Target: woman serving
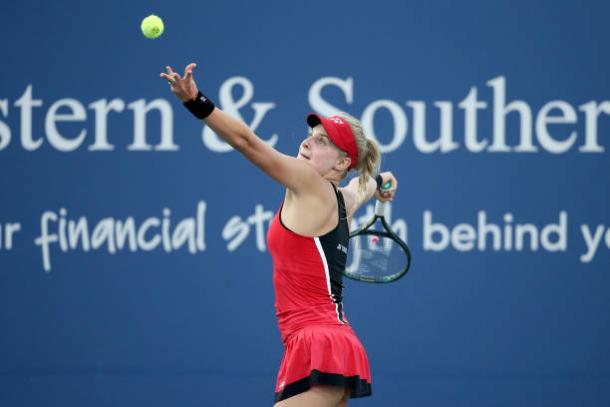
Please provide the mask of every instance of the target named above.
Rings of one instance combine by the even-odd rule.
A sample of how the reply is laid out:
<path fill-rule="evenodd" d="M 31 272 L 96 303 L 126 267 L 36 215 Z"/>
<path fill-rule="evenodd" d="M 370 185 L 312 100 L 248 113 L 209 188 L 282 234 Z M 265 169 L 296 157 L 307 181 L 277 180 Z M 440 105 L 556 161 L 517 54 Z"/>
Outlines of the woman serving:
<path fill-rule="evenodd" d="M 374 174 L 380 160 L 379 149 L 374 141 L 366 138 L 358 120 L 344 113 L 328 117 L 310 113 L 306 119 L 311 131 L 302 142 L 296 157 L 284 155 L 264 142 L 244 123 L 226 114 L 198 90 L 192 75 L 195 64 L 190 63 L 181 76 L 169 67 L 160 76 L 170 84 L 171 90 L 197 118 L 202 120 L 237 151 L 286 189 L 284 199 L 270 226 L 266 241 L 273 260 L 273 280 L 278 324 L 285 350 L 276 382 L 275 406 L 288 407 L 309 406 L 332 407 L 347 406 L 347 399 L 371 395 L 370 369 L 366 352 L 350 326 L 343 310 L 342 278 L 347 256 L 350 220 L 359 207 L 373 197 L 385 202 L 393 199 L 398 182 L 390 172 Z M 360 175 L 340 189 L 339 184 L 352 169 Z M 379 186 L 389 181 L 393 187 L 381 193 Z"/>

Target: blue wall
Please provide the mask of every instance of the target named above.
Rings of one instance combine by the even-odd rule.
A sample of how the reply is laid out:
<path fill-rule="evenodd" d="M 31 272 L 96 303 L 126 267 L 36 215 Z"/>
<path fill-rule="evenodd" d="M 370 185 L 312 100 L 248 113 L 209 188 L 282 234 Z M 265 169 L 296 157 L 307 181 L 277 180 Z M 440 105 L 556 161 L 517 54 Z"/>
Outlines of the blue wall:
<path fill-rule="evenodd" d="M 0 107 L 0 406 L 162 406 L 271 405 L 282 348 L 274 317 L 271 261 L 261 238 L 283 195 L 282 188 L 222 144 L 179 105 L 158 75 L 167 63 L 178 69 L 195 60 L 197 84 L 225 110 L 239 116 L 283 152 L 294 154 L 306 130 L 305 113 L 344 110 L 359 117 L 385 150 L 383 167 L 396 173 L 400 186 L 392 211 L 392 222 L 405 225 L 415 261 L 408 277 L 386 287 L 346 282 L 345 309 L 371 359 L 374 398 L 353 401 L 354 405 L 395 406 L 539 406 L 608 405 L 610 401 L 610 229 L 610 61 L 607 50 L 609 6 L 605 2 L 527 1 L 398 2 L 310 1 L 152 2 L 7 1 L 0 5 L 1 52 Z M 139 31 L 139 21 L 152 12 L 165 18 L 166 32 L 158 40 L 146 40 Z M 104 232 L 126 223 L 149 233 L 113 248 Z M 79 221 L 89 227 L 90 248 L 52 237 Z M 519 246 L 517 229 L 526 232 Z"/>

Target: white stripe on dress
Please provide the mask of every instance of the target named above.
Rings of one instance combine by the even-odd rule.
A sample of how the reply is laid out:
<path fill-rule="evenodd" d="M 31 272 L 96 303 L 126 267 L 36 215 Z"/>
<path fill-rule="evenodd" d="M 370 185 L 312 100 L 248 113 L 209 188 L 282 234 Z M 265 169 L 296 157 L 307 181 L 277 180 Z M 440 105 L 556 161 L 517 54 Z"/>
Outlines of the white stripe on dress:
<path fill-rule="evenodd" d="M 344 324 L 340 316 L 339 311 L 339 304 L 335 302 L 332 294 L 330 278 L 329 269 L 326 257 L 322 246 L 320 241 L 318 237 L 313 237 L 314 241 L 320 255 L 324 267 L 327 286 L 328 291 L 331 301 L 331 302 L 335 304 L 336 312 L 338 321 L 342 324 Z"/>

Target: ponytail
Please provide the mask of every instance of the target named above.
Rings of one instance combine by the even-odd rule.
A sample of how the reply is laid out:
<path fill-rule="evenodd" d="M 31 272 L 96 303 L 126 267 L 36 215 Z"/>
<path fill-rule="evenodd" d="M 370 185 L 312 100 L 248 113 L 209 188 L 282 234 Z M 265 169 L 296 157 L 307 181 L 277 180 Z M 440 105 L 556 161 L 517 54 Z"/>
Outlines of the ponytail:
<path fill-rule="evenodd" d="M 375 177 L 380 163 L 381 155 L 378 145 L 373 139 L 367 138 L 364 134 L 361 124 L 357 119 L 350 115 L 342 112 L 338 115 L 346 121 L 350 126 L 355 139 L 358 150 L 358 164 L 357 162 L 355 168 L 359 173 L 359 191 L 364 192 L 369 179 Z"/>
<path fill-rule="evenodd" d="M 377 144 L 374 140 L 366 138 L 366 152 L 356 167 L 359 171 L 359 189 L 362 193 L 366 188 L 369 178 L 375 178 L 380 160 L 380 152 Z"/>

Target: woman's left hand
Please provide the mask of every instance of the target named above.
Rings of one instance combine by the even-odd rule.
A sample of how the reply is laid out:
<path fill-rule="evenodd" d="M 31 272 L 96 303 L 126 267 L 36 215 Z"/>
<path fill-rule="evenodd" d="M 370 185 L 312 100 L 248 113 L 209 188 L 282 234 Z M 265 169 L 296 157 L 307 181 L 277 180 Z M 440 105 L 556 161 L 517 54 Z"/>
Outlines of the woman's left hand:
<path fill-rule="evenodd" d="M 382 202 L 392 201 L 396 192 L 398 184 L 397 180 L 392 173 L 388 171 L 389 172 L 384 172 L 380 173 L 382 180 L 382 185 L 386 184 L 389 181 L 391 181 L 391 187 L 385 190 L 381 189 L 377 189 L 375 192 L 375 198 Z"/>
<path fill-rule="evenodd" d="M 166 66 L 167 73 L 161 73 L 160 77 L 167 81 L 170 85 L 170 89 L 175 96 L 183 102 L 194 98 L 198 95 L 198 90 L 192 74 L 193 69 L 196 67 L 196 63 L 191 63 L 184 69 L 184 75 L 181 77 L 178 73 L 174 72 L 170 66 Z"/>

